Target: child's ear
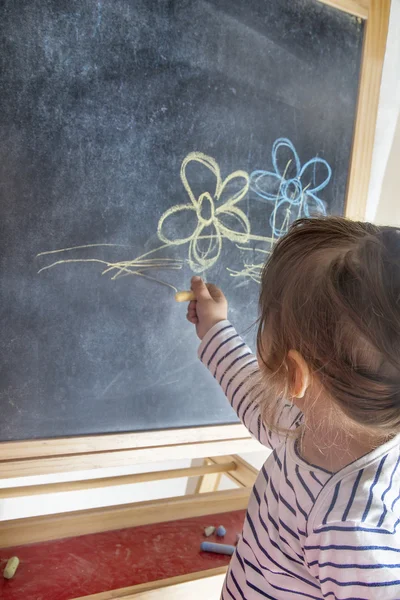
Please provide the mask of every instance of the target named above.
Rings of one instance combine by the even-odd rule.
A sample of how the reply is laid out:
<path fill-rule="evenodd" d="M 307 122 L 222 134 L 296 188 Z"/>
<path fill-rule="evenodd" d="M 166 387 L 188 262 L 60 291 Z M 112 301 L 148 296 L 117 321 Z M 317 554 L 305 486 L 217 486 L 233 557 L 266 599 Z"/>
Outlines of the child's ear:
<path fill-rule="evenodd" d="M 289 386 L 290 393 L 293 398 L 303 398 L 310 383 L 310 372 L 307 363 L 298 351 L 292 349 L 288 353 L 288 364 Z"/>

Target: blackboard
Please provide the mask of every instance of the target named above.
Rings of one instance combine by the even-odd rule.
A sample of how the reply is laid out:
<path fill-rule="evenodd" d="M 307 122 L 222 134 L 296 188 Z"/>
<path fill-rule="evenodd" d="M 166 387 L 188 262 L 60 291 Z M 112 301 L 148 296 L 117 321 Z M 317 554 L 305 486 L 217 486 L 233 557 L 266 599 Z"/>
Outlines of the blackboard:
<path fill-rule="evenodd" d="M 194 271 L 222 286 L 230 302 L 230 318 L 251 343 L 257 314 L 259 270 L 273 242 L 299 214 L 343 214 L 354 126 L 364 24 L 356 18 L 314 0 L 115 0 L 3 0 L 0 4 L 0 373 L 0 441 L 157 429 L 237 422 L 236 418 L 213 379 L 196 358 L 198 341 L 191 325 L 185 321 L 185 306 L 175 304 L 173 288 L 186 289 Z"/>

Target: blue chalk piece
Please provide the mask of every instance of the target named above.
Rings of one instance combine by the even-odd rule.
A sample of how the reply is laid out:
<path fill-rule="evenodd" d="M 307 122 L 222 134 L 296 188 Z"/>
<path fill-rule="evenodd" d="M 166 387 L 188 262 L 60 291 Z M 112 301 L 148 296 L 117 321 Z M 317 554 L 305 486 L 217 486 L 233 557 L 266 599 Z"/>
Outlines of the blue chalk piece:
<path fill-rule="evenodd" d="M 235 547 L 230 545 L 208 542 L 202 542 L 200 547 L 202 551 L 207 552 L 217 553 L 218 554 L 231 555 L 235 552 Z"/>
<path fill-rule="evenodd" d="M 226 534 L 226 529 L 221 525 L 217 527 L 216 534 L 219 537 L 224 537 Z"/>

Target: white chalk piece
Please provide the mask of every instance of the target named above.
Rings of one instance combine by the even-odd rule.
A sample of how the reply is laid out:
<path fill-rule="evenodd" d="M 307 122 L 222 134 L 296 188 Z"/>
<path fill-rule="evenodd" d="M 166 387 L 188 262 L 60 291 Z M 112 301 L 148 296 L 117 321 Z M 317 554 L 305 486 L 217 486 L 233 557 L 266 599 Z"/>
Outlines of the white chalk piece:
<path fill-rule="evenodd" d="M 196 299 L 196 297 L 193 291 L 189 290 L 190 291 L 182 291 L 178 292 L 175 294 L 175 298 L 176 302 L 189 302 Z"/>
<path fill-rule="evenodd" d="M 235 548 L 234 546 L 204 541 L 200 544 L 200 549 L 205 552 L 209 552 L 214 553 L 228 555 L 233 555 Z"/>
<path fill-rule="evenodd" d="M 9 559 L 3 572 L 3 577 L 6 579 L 10 579 L 14 576 L 19 564 L 19 558 L 15 556 Z"/>
<path fill-rule="evenodd" d="M 216 528 L 213 526 L 209 526 L 204 528 L 204 534 L 207 538 L 208 537 L 214 533 Z"/>
<path fill-rule="evenodd" d="M 226 528 L 225 530 L 224 526 L 220 525 L 217 529 L 216 531 L 216 535 L 219 537 L 224 537 L 226 534 Z"/>

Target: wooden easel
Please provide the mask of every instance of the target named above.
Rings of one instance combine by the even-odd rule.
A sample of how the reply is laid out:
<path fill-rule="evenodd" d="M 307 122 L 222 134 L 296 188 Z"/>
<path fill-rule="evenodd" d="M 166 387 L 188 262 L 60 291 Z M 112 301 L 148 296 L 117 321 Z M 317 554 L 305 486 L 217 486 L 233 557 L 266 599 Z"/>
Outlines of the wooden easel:
<path fill-rule="evenodd" d="M 257 474 L 255 469 L 230 452 L 244 453 L 260 450 L 260 444 L 248 436 L 247 430 L 241 425 L 232 425 L 160 432 L 141 433 L 29 442 L 4 443 L 0 447 L 0 475 L 2 479 L 46 474 L 71 473 L 71 481 L 67 482 L 0 489 L 0 499 L 59 492 L 98 489 L 111 486 L 180 477 L 203 477 L 196 494 L 179 497 L 108 508 L 102 508 L 5 522 L 0 524 L 0 547 L 23 544 L 138 525 L 241 509 L 246 507 L 251 487 Z M 96 469 L 165 461 L 183 458 L 206 458 L 203 466 L 115 477 L 74 481 L 73 471 L 92 470 L 95 478 Z M 238 489 L 220 492 L 212 490 L 215 486 L 215 476 L 225 472 L 237 485 Z"/>
<path fill-rule="evenodd" d="M 248 452 L 260 450 L 261 445 L 250 437 L 243 425 L 232 425 L 140 434 L 129 434 L 31 442 L 4 443 L 0 447 L 0 475 L 2 479 L 69 472 L 72 481 L 1 489 L 0 499 L 26 497 L 59 492 L 101 489 L 112 486 L 183 477 L 199 477 L 195 494 L 185 496 L 117 506 L 13 520 L 0 523 L 0 548 L 131 527 L 237 510 L 246 508 L 252 486 L 258 471 L 239 457 L 228 452 Z M 91 596 L 92 600 L 109 600 L 117 598 L 146 598 L 150 599 L 195 598 L 198 592 L 218 598 L 226 568 L 211 570 Z M 203 458 L 205 463 L 201 466 L 96 479 L 96 469 L 113 466 L 159 462 L 178 458 Z M 218 491 L 219 478 L 224 473 L 236 484 L 237 489 Z M 95 478 L 74 481 L 74 473 L 79 470 L 92 470 Z M 201 579 L 201 587 L 195 584 Z"/>
<path fill-rule="evenodd" d="M 71 482 L 0 489 L 0 499 L 63 491 L 81 490 L 176 477 L 200 477 L 196 493 L 186 496 L 140 503 L 9 521 L 0 523 L 0 547 L 5 547 L 121 528 L 138 524 L 152 523 L 245 508 L 257 472 L 236 454 L 260 450 L 260 444 L 249 437 L 247 430 L 241 425 L 230 425 L 158 432 L 106 435 L 68 439 L 2 443 L 0 447 L 0 479 L 11 479 L 45 474 L 70 473 Z M 357 114 L 347 197 L 346 216 L 356 219 L 363 219 L 366 205 L 382 70 L 386 44 L 390 7 L 390 0 L 318 0 L 324 3 L 351 14 L 366 22 Z M 117 598 L 130 598 L 141 599 L 218 598 L 222 583 L 223 570 L 202 573 L 91 596 L 90 600 L 109 600 Z M 161 472 L 96 479 L 96 469 L 156 462 L 183 458 L 204 459 L 203 466 Z M 236 490 L 218 491 L 218 481 L 223 472 L 237 484 Z M 74 482 L 74 471 L 91 470 L 95 478 Z M 203 584 L 197 585 L 200 578 Z"/>

